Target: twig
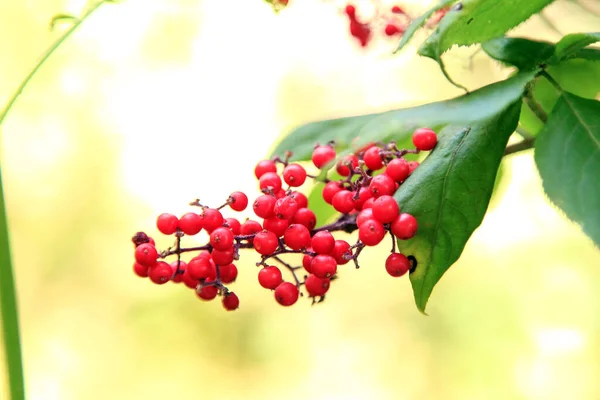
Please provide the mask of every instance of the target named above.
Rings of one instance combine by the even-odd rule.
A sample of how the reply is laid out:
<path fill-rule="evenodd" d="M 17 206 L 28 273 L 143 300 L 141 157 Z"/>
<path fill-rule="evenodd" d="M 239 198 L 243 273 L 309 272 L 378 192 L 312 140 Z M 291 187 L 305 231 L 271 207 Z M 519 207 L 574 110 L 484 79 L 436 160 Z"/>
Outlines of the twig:
<path fill-rule="evenodd" d="M 87 9 L 80 18 L 74 20 L 73 24 L 44 52 L 38 62 L 33 67 L 20 84 L 6 104 L 0 114 L 0 126 L 3 123 L 8 113 L 12 108 L 18 98 L 37 72 L 62 43 L 66 41 L 81 25 L 86 19 L 102 5 L 105 3 L 114 2 L 111 0 L 100 0 Z"/>
<path fill-rule="evenodd" d="M 537 117 L 541 121 L 546 124 L 548 117 L 545 111 L 542 107 L 533 97 L 531 90 L 527 90 L 523 98 L 527 105 Z"/>
<path fill-rule="evenodd" d="M 526 150 L 532 149 L 534 147 L 535 139 L 536 138 L 527 138 L 520 142 L 507 146 L 504 152 L 504 156 L 505 156 Z"/>

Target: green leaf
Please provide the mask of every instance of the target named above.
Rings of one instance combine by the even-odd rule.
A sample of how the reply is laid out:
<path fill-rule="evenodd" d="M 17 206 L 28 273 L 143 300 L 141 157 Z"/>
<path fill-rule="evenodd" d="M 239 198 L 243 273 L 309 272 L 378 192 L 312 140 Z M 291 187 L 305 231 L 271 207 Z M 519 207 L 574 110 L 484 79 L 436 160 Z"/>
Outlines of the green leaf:
<path fill-rule="evenodd" d="M 349 148 L 354 140 L 356 147 L 373 141 L 407 140 L 416 128 L 427 126 L 437 131 L 449 124 L 467 124 L 473 120 L 489 118 L 504 110 L 507 105 L 519 100 L 525 88 L 536 75 L 537 71 L 528 71 L 517 74 L 509 79 L 486 86 L 471 93 L 449 100 L 411 108 L 395 110 L 380 113 L 314 122 L 296 128 L 277 145 L 271 154 L 282 157 L 287 150 L 293 150 L 292 160 L 310 160 L 315 143 L 326 143 L 334 139 L 338 152 Z"/>
<path fill-rule="evenodd" d="M 509 30 L 524 21 L 550 4 L 553 0 L 506 0 L 502 1 L 494 0 L 465 0 L 456 4 L 452 8 L 440 22 L 437 28 L 421 46 L 418 53 L 423 56 L 431 58 L 437 61 L 442 71 L 449 81 L 457 86 L 462 87 L 451 80 L 446 71 L 441 58 L 442 54 L 455 45 L 464 46 L 483 42 L 503 35 Z"/>
<path fill-rule="evenodd" d="M 547 72 L 558 82 L 563 89 L 581 97 L 593 99 L 600 95 L 600 63 L 582 59 L 574 59 L 566 60 L 557 65 L 552 65 L 547 68 Z M 540 77 L 535 82 L 532 89 L 533 96 L 546 112 L 549 114 L 559 98 L 560 94 L 546 79 Z M 535 135 L 545 126 L 539 120 L 531 111 L 528 106 L 523 106 L 520 124 L 530 133 Z"/>
<path fill-rule="evenodd" d="M 418 262 L 417 270 L 410 275 L 417 307 L 424 312 L 427 301 L 435 284 L 460 255 L 473 230 L 481 223 L 492 193 L 497 172 L 507 141 L 517 125 L 523 91 L 536 75 L 538 71 L 530 71 L 517 74 L 511 78 L 488 86 L 458 98 L 417 107 L 361 116 L 319 122 L 306 125 L 297 129 L 280 142 L 273 154 L 279 155 L 292 148 L 296 160 L 309 160 L 315 142 L 325 143 L 332 139 L 342 144 L 341 151 L 359 137 L 356 146 L 376 141 L 405 143 L 416 128 L 427 126 L 439 132 L 439 144 L 399 189 L 396 196 L 402 209 L 414 215 L 420 223 L 419 232 L 413 239 L 399 243 L 400 249 L 408 255 L 414 255 Z"/>
<path fill-rule="evenodd" d="M 0 307 L 2 323 L 2 333 L 4 345 L 4 352 L 7 365 L 8 379 L 10 398 L 14 400 L 25 400 L 25 391 L 21 347 L 20 343 L 19 322 L 16 290 L 11 260 L 10 245 L 6 212 L 2 183 L 2 178 L 0 172 Z"/>
<path fill-rule="evenodd" d="M 416 305 L 421 312 L 425 312 L 426 305 L 434 287 L 451 265 L 459 258 L 467 241 L 475 229 L 481 224 L 489 203 L 498 170 L 507 142 L 517 125 L 521 103 L 517 100 L 498 114 L 478 118 L 466 125 L 459 126 L 455 125 L 448 126 L 440 133 L 438 144 L 429 156 L 414 172 L 394 195 L 402 210 L 415 216 L 419 224 L 417 235 L 412 239 L 398 243 L 401 252 L 407 255 L 413 255 L 417 261 L 416 269 L 410 275 Z"/>
<path fill-rule="evenodd" d="M 600 61 L 600 49 L 592 48 L 585 48 L 578 51 L 574 54 L 572 58 L 579 58 L 588 60 L 593 61 Z"/>
<path fill-rule="evenodd" d="M 523 22 L 552 2 L 554 0 L 506 0 L 502 1 L 494 0 L 465 0 L 453 7 L 440 22 L 437 28 L 421 47 L 420 54 L 433 58 L 437 57 L 455 45 L 464 46 L 483 42 L 504 35 L 507 31 Z M 462 3 L 462 7 L 457 6 Z"/>
<path fill-rule="evenodd" d="M 400 42 L 394 53 L 399 52 L 412 38 L 418 29 L 422 27 L 429 19 L 435 12 L 456 2 L 458 0 L 442 0 L 436 5 L 417 18 L 413 19 L 411 23 L 407 28 L 403 34 Z"/>
<path fill-rule="evenodd" d="M 537 138 L 534 155 L 543 183 L 544 189 L 550 199 L 571 219 L 582 226 L 583 231 L 600 247 L 600 185 L 598 184 L 600 175 L 600 102 L 582 98 L 564 91 L 553 109 L 546 125 Z"/>
<path fill-rule="evenodd" d="M 555 63 L 572 57 L 577 54 L 577 52 L 589 45 L 600 41 L 600 32 L 595 32 L 591 33 L 580 33 L 565 35 L 556 45 L 555 56 L 553 60 Z"/>
<path fill-rule="evenodd" d="M 540 63 L 549 59 L 554 53 L 555 46 L 551 43 L 531 40 L 523 38 L 499 37 L 482 43 L 483 50 L 491 57 L 505 64 L 515 66 L 520 69 L 529 69 L 536 68 Z"/>
<path fill-rule="evenodd" d="M 308 203 L 311 209 L 315 213 L 317 222 L 317 226 L 322 226 L 320 225 L 326 224 L 329 219 L 338 213 L 330 204 L 326 203 L 322 196 L 322 191 L 325 185 L 322 181 L 315 184 L 308 197 Z"/>

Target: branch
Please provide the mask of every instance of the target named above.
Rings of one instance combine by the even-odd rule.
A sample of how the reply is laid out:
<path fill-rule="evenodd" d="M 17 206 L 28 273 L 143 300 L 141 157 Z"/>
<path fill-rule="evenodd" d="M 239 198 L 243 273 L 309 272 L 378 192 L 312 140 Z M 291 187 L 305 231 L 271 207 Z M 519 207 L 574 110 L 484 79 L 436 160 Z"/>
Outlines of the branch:
<path fill-rule="evenodd" d="M 548 117 L 545 111 L 542 107 L 533 97 L 531 90 L 527 90 L 523 98 L 527 105 L 537 117 L 541 121 L 546 124 Z"/>
<path fill-rule="evenodd" d="M 100 0 L 87 9 L 79 19 L 74 20 L 74 23 L 44 52 L 38 62 L 33 67 L 23 80 L 10 98 L 0 114 L 0 126 L 2 125 L 8 113 L 12 108 L 20 95 L 38 71 L 49 58 L 72 33 L 94 12 L 103 4 L 106 3 L 113 2 L 113 0 Z"/>
<path fill-rule="evenodd" d="M 504 152 L 504 156 L 531 149 L 534 147 L 535 139 L 536 138 L 527 138 L 520 142 L 507 146 Z"/>

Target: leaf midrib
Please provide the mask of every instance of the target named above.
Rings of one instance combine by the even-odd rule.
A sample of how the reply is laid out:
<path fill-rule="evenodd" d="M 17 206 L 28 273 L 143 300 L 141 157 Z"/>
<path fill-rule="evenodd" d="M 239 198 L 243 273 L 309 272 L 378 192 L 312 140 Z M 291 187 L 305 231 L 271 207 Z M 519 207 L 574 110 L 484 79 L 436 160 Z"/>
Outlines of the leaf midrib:
<path fill-rule="evenodd" d="M 563 97 L 564 98 L 566 103 L 570 109 L 573 114 L 577 119 L 580 123 L 590 138 L 596 145 L 599 150 L 600 148 L 600 140 L 593 136 L 591 127 L 587 125 L 587 124 L 581 116 L 576 110 L 572 103 L 570 102 L 569 97 L 566 93 Z"/>
<path fill-rule="evenodd" d="M 441 218 L 446 200 L 446 187 L 448 179 L 450 172 L 453 168 L 457 153 L 461 148 L 465 141 L 468 135 L 471 130 L 471 127 L 466 127 L 463 131 L 464 135 L 460 142 L 456 147 L 452 154 L 450 163 L 445 175 L 443 178 L 442 193 L 442 199 L 439 208 L 438 215 L 436 220 L 436 224 L 431 244 L 432 244 L 430 252 L 430 261 L 427 266 L 426 270 L 424 274 L 421 286 L 419 290 L 419 298 L 422 303 L 423 290 L 424 289 L 426 278 L 430 270 L 430 267 L 432 264 L 433 253 L 435 248 L 435 244 L 437 240 Z"/>

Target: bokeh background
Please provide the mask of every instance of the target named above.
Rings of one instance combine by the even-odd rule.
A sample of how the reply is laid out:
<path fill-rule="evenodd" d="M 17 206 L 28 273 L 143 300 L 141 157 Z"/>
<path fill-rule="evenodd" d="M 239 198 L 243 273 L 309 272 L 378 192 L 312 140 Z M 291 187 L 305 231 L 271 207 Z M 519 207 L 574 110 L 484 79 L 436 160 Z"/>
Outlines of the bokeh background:
<path fill-rule="evenodd" d="M 101 7 L 51 59 L 32 81 L 1 128 L 1 157 L 20 306 L 28 394 L 31 400 L 170 399 L 600 399 L 600 252 L 545 199 L 530 151 L 505 160 L 503 178 L 488 215 L 457 262 L 435 290 L 425 317 L 416 311 L 408 278 L 390 279 L 382 266 L 388 248 L 364 251 L 363 269 L 343 268 L 325 303 L 313 307 L 305 300 L 288 309 L 276 304 L 271 294 L 258 286 L 252 253 L 241 258 L 238 281 L 233 287 L 242 300 L 238 312 L 226 313 L 218 301 L 206 304 L 175 283 L 159 286 L 133 276 L 131 235 L 140 229 L 155 235 L 154 218 L 161 212 L 184 213 L 194 197 L 217 206 L 233 189 L 256 193 L 252 169 L 280 136 L 295 125 L 322 118 L 370 112 L 448 98 L 462 93 L 447 83 L 433 61 L 416 57 L 417 40 L 399 55 L 391 56 L 395 42 L 381 40 L 365 52 L 350 39 L 339 5 L 331 1 L 291 0 L 289 8 L 277 15 L 261 0 L 130 0 Z M 32 64 L 65 26 L 49 32 L 49 18 L 58 13 L 80 14 L 85 0 L 23 0 L 0 3 L 0 99 L 4 104 Z M 555 41 L 562 33 L 600 30 L 598 2 L 586 1 L 587 10 L 570 1 L 557 1 L 544 14 L 517 28 L 516 33 Z M 471 48 L 450 52 L 446 57 L 451 75 L 472 89 L 506 77 L 509 71 Z M 431 5 L 429 1 L 404 2 L 414 12 Z"/>

